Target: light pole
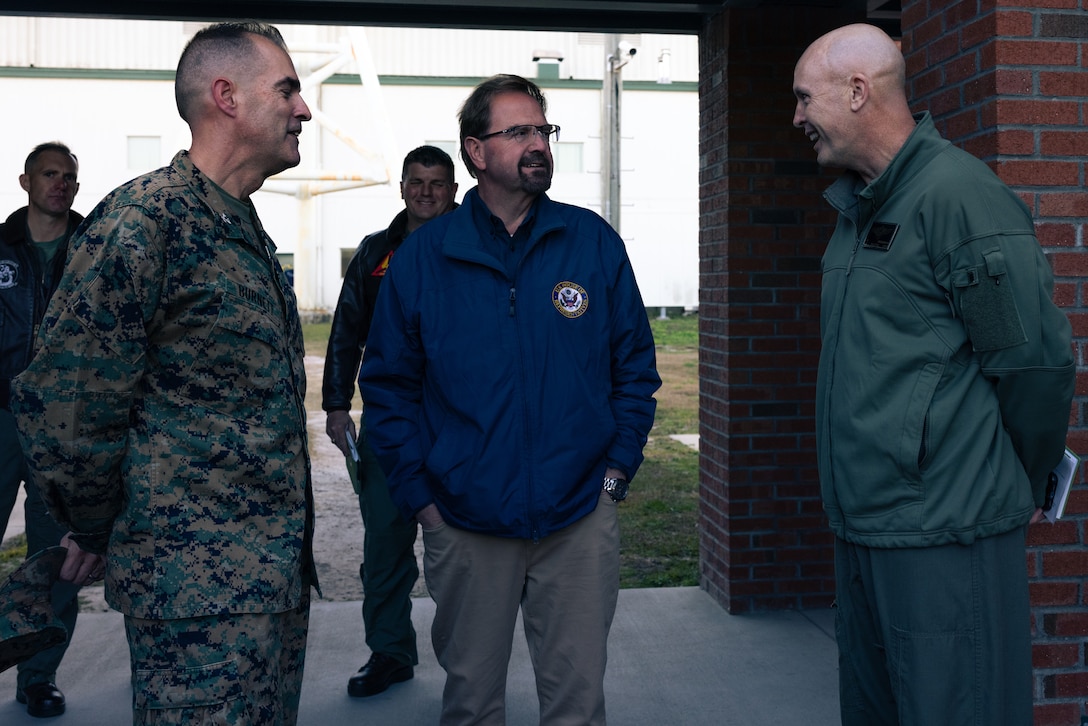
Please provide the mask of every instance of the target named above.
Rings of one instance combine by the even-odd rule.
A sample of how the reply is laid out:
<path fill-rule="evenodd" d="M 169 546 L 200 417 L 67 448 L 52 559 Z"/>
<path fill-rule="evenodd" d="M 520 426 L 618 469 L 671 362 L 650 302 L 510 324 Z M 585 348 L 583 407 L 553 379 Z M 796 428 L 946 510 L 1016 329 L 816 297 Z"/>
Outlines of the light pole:
<path fill-rule="evenodd" d="M 601 201 L 602 215 L 618 233 L 620 229 L 620 165 L 621 125 L 620 121 L 622 84 L 621 70 L 636 53 L 637 49 L 620 39 L 618 35 L 610 34 L 605 36 L 605 69 L 602 87 L 601 138 Z"/>

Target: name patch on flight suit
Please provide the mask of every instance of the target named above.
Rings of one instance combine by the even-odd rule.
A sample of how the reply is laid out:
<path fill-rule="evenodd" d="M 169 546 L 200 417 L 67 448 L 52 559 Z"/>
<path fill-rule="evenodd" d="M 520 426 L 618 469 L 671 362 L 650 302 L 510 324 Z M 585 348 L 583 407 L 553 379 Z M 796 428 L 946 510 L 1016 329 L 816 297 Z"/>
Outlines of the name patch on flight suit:
<path fill-rule="evenodd" d="M 867 235 L 863 244 L 863 248 L 886 252 L 889 250 L 898 231 L 900 225 L 893 223 L 888 223 L 876 222 L 871 227 Z"/>

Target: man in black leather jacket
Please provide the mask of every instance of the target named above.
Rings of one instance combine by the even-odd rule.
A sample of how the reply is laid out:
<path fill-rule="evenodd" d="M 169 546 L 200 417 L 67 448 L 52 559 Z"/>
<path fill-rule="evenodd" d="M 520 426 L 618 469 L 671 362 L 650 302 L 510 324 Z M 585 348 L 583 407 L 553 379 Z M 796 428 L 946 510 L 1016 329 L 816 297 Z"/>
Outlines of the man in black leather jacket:
<path fill-rule="evenodd" d="M 409 153 L 404 161 L 400 186 L 405 207 L 386 229 L 365 236 L 349 263 L 332 324 L 323 377 L 322 397 L 329 437 L 348 458 L 364 524 L 364 561 L 359 569 L 364 591 L 363 622 L 371 658 L 348 682 L 349 696 L 364 697 L 380 693 L 393 684 L 413 678 L 413 667 L 418 661 L 415 632 L 412 625 L 410 595 L 419 574 L 414 549 L 417 533 L 416 521 L 406 522 L 390 500 L 385 478 L 368 443 L 362 425 L 357 438 L 350 412 L 355 384 L 379 288 L 390 260 L 406 237 L 426 222 L 455 208 L 456 187 L 452 158 L 434 146 L 421 146 Z"/>
<path fill-rule="evenodd" d="M 5 531 L 22 482 L 26 482 L 25 519 L 28 556 L 55 545 L 68 544 L 67 531 L 54 521 L 36 488 L 28 479 L 28 471 L 9 404 L 12 379 L 26 368 L 32 357 L 35 333 L 61 276 L 67 254 L 68 240 L 84 217 L 70 210 L 78 187 L 78 161 L 67 146 L 58 142 L 46 142 L 34 148 L 27 158 L 19 183 L 28 195 L 28 205 L 12 213 L 0 227 L 0 537 Z M 16 696 L 34 718 L 61 715 L 65 709 L 65 698 L 55 685 L 56 671 L 68 646 L 67 640 L 19 664 Z M 102 558 L 72 548 L 60 577 L 64 580 L 53 588 L 53 607 L 70 636 L 76 623 L 79 586 L 101 575 Z"/>

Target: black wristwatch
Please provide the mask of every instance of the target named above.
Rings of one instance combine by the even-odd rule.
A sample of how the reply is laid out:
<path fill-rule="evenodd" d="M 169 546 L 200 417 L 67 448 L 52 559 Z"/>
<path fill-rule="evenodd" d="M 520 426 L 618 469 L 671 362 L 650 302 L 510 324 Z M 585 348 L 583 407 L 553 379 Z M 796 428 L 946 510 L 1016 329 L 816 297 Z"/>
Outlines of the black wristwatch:
<path fill-rule="evenodd" d="M 605 477 L 603 481 L 603 491 L 607 493 L 614 502 L 619 502 L 624 500 L 627 496 L 629 486 L 627 480 L 620 478 Z"/>

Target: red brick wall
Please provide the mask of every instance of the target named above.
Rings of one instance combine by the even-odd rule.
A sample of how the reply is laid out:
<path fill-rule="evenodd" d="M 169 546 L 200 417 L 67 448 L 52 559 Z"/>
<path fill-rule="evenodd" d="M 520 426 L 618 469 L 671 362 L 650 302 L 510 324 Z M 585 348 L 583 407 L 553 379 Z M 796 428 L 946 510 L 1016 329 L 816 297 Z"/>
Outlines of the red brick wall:
<path fill-rule="evenodd" d="M 1088 15 L 1083 1 L 981 3 L 963 2 L 935 6 L 922 1 L 903 4 L 903 45 L 914 104 L 933 111 L 943 134 L 984 160 L 1024 199 L 1035 214 L 1039 238 L 1054 267 L 1055 297 L 1072 319 L 1078 362 L 1084 359 L 1088 330 L 1084 294 L 1088 257 L 1083 254 L 1088 207 L 1085 185 L 1088 132 L 1084 128 L 1088 110 Z M 1082 487 L 1072 494 L 1065 519 L 1054 525 L 1035 525 L 1029 532 L 1028 564 L 1034 632 L 1036 724 L 1040 726 L 1078 724 L 1087 711 L 1088 677 L 1084 670 L 1088 659 L 1088 588 L 1088 495 Z M 1085 401 L 1088 378 L 1079 371 L 1069 442 L 1074 451 L 1088 454 Z"/>
<path fill-rule="evenodd" d="M 910 96 L 917 109 L 930 109 L 944 135 L 986 161 L 1024 200 L 1034 213 L 1039 237 L 1055 271 L 1055 298 L 1071 318 L 1078 364 L 1084 360 L 1088 341 L 1088 315 L 1084 312 L 1088 258 L 1083 249 L 1088 218 L 1088 193 L 1085 189 L 1088 153 L 1088 16 L 1084 0 L 991 1 L 975 2 L 907 2 L 903 3 L 904 52 L 907 59 Z M 1054 525 L 1034 525 L 1029 532 L 1028 565 L 1033 609 L 1036 726 L 1080 725 L 1088 711 L 1088 494 L 1082 483 L 1070 496 L 1066 519 Z M 1088 455 L 1088 374 L 1080 371 L 1071 419 L 1070 448 Z"/>
<path fill-rule="evenodd" d="M 700 394 L 701 584 L 731 612 L 826 606 L 833 600 L 832 538 L 821 508 L 815 463 L 813 391 L 819 344 L 819 260 L 835 219 L 820 193 L 834 178 L 821 174 L 809 142 L 793 125 L 792 73 L 795 60 L 817 35 L 852 19 L 823 9 L 728 10 L 708 21 L 700 38 L 700 145 L 701 163 L 700 300 Z"/>

